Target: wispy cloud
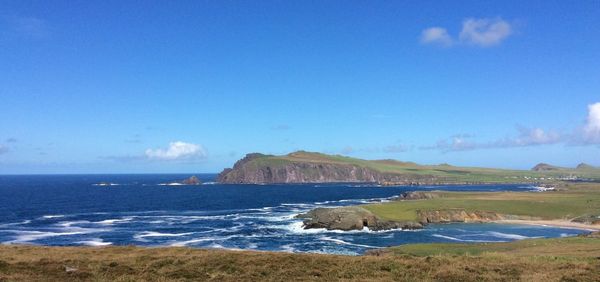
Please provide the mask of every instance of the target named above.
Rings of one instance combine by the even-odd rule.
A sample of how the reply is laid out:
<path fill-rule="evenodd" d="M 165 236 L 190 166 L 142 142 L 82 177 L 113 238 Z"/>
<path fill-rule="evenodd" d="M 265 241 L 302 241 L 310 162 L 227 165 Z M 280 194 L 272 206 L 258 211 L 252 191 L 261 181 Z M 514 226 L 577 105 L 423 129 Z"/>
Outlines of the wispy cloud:
<path fill-rule="evenodd" d="M 514 32 L 514 28 L 512 24 L 500 18 L 468 18 L 463 21 L 461 30 L 457 38 L 455 38 L 449 34 L 446 28 L 442 27 L 430 27 L 423 30 L 420 39 L 421 43 L 426 44 L 432 44 L 447 47 L 461 45 L 466 45 L 484 47 L 491 47 L 499 44 L 507 38 Z"/>
<path fill-rule="evenodd" d="M 386 153 L 399 153 L 406 152 L 410 150 L 410 147 L 405 145 L 390 145 L 382 148 L 382 151 Z"/>
<path fill-rule="evenodd" d="M 333 150 L 328 152 L 341 154 L 345 155 L 357 153 L 400 153 L 409 151 L 413 149 L 412 147 L 404 144 L 396 143 L 398 144 L 394 144 L 385 146 L 378 147 L 380 146 L 368 147 L 360 147 L 346 146 L 339 150 Z"/>
<path fill-rule="evenodd" d="M 518 135 L 515 137 L 509 137 L 488 142 L 476 142 L 471 135 L 456 135 L 449 138 L 440 140 L 434 145 L 419 147 L 423 150 L 439 150 L 443 152 L 462 151 L 485 149 L 509 148 L 546 145 L 557 144 L 564 140 L 563 136 L 556 132 L 552 131 L 545 131 L 540 128 L 533 128 L 517 127 Z"/>
<path fill-rule="evenodd" d="M 449 46 L 453 44 L 453 39 L 448 33 L 446 29 L 441 27 L 431 27 L 422 31 L 421 36 L 421 43 L 426 44 L 438 44 L 442 46 Z"/>
<path fill-rule="evenodd" d="M 496 45 L 500 43 L 510 35 L 512 34 L 513 30 L 512 26 L 506 21 L 500 18 L 490 19 L 477 19 L 471 18 L 463 21 L 462 29 L 459 35 L 460 41 L 469 44 L 485 47 Z"/>
<path fill-rule="evenodd" d="M 201 145 L 197 144 L 188 143 L 180 141 L 174 141 L 176 142 L 171 142 L 167 148 L 152 149 L 148 149 L 145 151 L 145 155 L 148 159 L 153 160 L 165 160 L 169 161 L 178 160 L 194 160 L 198 159 L 205 158 L 207 154 L 203 147 Z"/>

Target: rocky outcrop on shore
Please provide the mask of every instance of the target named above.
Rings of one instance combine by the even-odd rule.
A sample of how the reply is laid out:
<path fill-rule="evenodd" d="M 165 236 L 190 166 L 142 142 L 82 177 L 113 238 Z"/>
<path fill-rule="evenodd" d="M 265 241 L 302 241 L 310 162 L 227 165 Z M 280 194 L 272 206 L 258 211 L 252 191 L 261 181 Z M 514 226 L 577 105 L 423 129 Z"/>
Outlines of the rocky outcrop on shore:
<path fill-rule="evenodd" d="M 444 210 L 436 210 L 418 211 L 419 222 L 423 224 L 434 223 L 442 223 L 465 222 L 487 222 L 508 219 L 516 219 L 512 216 L 507 216 L 493 212 L 479 211 L 468 212 L 463 209 L 446 209 Z"/>
<path fill-rule="evenodd" d="M 509 220 L 522 219 L 521 217 L 499 214 L 494 212 L 480 211 L 467 211 L 463 209 L 453 209 L 431 210 L 417 211 L 417 220 L 413 221 L 395 221 L 383 220 L 365 208 L 355 206 L 351 207 L 329 208 L 318 208 L 297 216 L 304 219 L 304 229 L 324 228 L 330 230 L 340 230 L 344 231 L 355 230 L 361 230 L 365 228 L 375 231 L 395 229 L 422 229 L 426 224 L 436 223 L 489 222 L 503 220 Z"/>
<path fill-rule="evenodd" d="M 407 221 L 407 222 L 386 221 L 379 218 L 369 211 L 361 207 L 342 207 L 338 208 L 318 208 L 296 217 L 300 218 L 304 218 L 304 229 L 324 228 L 330 230 L 341 230 L 345 231 L 354 230 L 361 230 L 367 228 L 374 231 L 396 229 L 419 229 L 423 227 L 420 223 Z"/>
<path fill-rule="evenodd" d="M 432 192 L 416 191 L 409 191 L 411 192 L 406 192 L 395 198 L 393 199 L 396 200 L 420 200 L 438 198 L 441 196 L 437 193 Z"/>

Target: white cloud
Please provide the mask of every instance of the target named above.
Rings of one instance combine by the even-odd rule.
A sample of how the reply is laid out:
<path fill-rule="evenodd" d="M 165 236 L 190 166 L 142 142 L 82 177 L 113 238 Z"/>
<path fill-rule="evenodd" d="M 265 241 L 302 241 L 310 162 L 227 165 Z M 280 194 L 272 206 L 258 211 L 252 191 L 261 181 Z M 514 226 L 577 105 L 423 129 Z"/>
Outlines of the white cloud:
<path fill-rule="evenodd" d="M 185 160 L 198 159 L 206 157 L 206 152 L 201 145 L 178 141 L 170 143 L 168 148 L 164 149 L 148 149 L 144 152 L 147 158 L 153 160 Z"/>
<path fill-rule="evenodd" d="M 563 136 L 553 131 L 547 132 L 540 128 L 530 128 L 518 127 L 519 135 L 516 137 L 509 137 L 489 142 L 479 142 L 471 141 L 471 135 L 455 135 L 448 139 L 439 140 L 435 145 L 421 147 L 421 149 L 428 150 L 439 150 L 443 152 L 460 151 L 466 151 L 482 149 L 512 148 L 556 144 L 563 141 Z"/>
<path fill-rule="evenodd" d="M 438 44 L 444 46 L 448 46 L 452 45 L 453 41 L 451 37 L 445 28 L 437 27 L 432 27 L 426 29 L 422 31 L 421 36 L 421 43 L 426 44 Z"/>
<path fill-rule="evenodd" d="M 507 139 L 504 145 L 508 147 L 528 146 L 537 145 L 554 144 L 562 141 L 562 136 L 556 132 L 551 131 L 547 132 L 540 128 L 532 128 L 532 129 L 520 127 L 518 128 L 519 132 L 519 137 L 512 139 Z"/>
<path fill-rule="evenodd" d="M 468 140 L 469 136 L 457 135 L 448 139 L 440 140 L 433 146 L 424 146 L 419 149 L 426 150 L 439 150 L 443 152 L 458 151 L 464 151 L 473 150 L 479 148 L 481 144 L 474 143 Z"/>
<path fill-rule="evenodd" d="M 588 116 L 585 124 L 583 130 L 583 138 L 585 143 L 592 144 L 600 144 L 600 102 L 588 105 Z"/>
<path fill-rule="evenodd" d="M 460 42 L 477 45 L 482 47 L 486 47 L 496 45 L 500 43 L 510 35 L 512 34 L 512 26 L 507 22 L 500 18 L 492 19 L 475 19 L 471 18 L 463 21 L 462 29 L 459 35 Z"/>
<path fill-rule="evenodd" d="M 448 33 L 447 29 L 443 27 L 431 27 L 423 30 L 421 34 L 420 41 L 424 44 L 437 44 L 443 46 L 470 45 L 482 47 L 489 47 L 499 44 L 513 33 L 513 26 L 508 22 L 500 18 L 482 18 L 478 19 L 472 18 L 463 20 L 462 27 L 457 39 L 456 39 Z"/>

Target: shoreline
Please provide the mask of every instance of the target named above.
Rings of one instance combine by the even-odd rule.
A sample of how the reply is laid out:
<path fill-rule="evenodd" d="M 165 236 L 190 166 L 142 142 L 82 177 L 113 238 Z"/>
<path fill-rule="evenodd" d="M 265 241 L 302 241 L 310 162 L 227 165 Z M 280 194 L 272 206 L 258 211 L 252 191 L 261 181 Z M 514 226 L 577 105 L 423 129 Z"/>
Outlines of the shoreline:
<path fill-rule="evenodd" d="M 490 221 L 490 223 L 507 224 L 513 224 L 528 225 L 552 227 L 567 228 L 571 228 L 584 230 L 589 231 L 600 231 L 600 225 L 591 225 L 583 223 L 579 223 L 566 220 L 496 220 L 494 221 Z"/>

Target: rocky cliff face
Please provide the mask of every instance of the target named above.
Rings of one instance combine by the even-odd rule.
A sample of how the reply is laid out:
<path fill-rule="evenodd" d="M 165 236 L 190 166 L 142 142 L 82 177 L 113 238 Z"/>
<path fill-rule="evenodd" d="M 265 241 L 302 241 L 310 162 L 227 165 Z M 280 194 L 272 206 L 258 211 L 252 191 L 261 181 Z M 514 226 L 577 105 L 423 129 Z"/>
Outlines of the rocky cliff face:
<path fill-rule="evenodd" d="M 472 212 L 468 212 L 462 209 L 448 209 L 446 210 L 442 210 L 420 211 L 417 213 L 420 219 L 419 220 L 422 224 L 435 223 L 469 222 L 487 222 L 499 220 L 508 219 L 509 216 L 506 216 L 492 212 L 478 211 Z M 510 217 L 511 219 L 514 217 Z"/>
<path fill-rule="evenodd" d="M 441 180 L 431 176 L 423 175 L 407 175 L 386 173 L 382 173 L 369 168 L 351 164 L 331 163 L 286 161 L 268 162 L 261 162 L 260 159 L 266 155 L 256 154 L 249 154 L 244 158 L 238 161 L 232 169 L 226 169 L 218 175 L 218 182 L 225 183 L 313 183 L 340 182 L 358 182 L 406 184 L 428 184 L 439 183 Z"/>
<path fill-rule="evenodd" d="M 304 218 L 304 229 L 323 228 L 330 230 L 361 230 L 365 227 L 373 231 L 395 229 L 419 229 L 428 224 L 435 223 L 476 222 L 489 222 L 508 219 L 535 219 L 533 218 L 500 214 L 494 212 L 478 211 L 468 212 L 462 209 L 427 210 L 417 212 L 418 221 L 393 221 L 383 220 L 364 208 L 358 207 L 342 207 L 338 208 L 318 208 L 304 214 L 299 215 L 298 218 Z"/>

